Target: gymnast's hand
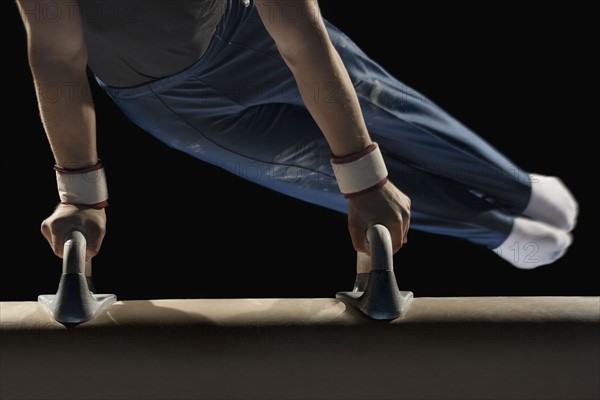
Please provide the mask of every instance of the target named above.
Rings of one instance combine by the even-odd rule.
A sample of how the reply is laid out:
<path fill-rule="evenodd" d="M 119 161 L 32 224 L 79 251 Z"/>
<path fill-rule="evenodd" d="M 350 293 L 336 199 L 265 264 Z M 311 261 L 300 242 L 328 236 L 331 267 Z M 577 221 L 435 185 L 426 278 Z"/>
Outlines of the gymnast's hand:
<path fill-rule="evenodd" d="M 362 252 L 370 254 L 370 247 L 366 235 L 366 231 L 372 226 L 376 224 L 383 224 L 390 232 L 394 254 L 407 242 L 407 236 L 410 220 L 410 210 L 411 202 L 409 198 L 403 193 L 392 183 L 388 181 L 385 185 L 378 190 L 349 199 L 348 218 L 349 229 L 353 245 L 356 251 Z"/>
<path fill-rule="evenodd" d="M 43 235 L 49 243 L 52 249 L 57 256 L 62 258 L 63 254 L 64 240 L 67 233 L 75 229 L 81 231 L 86 238 L 87 244 L 86 261 L 88 261 L 98 253 L 105 235 L 106 229 L 106 215 L 105 210 L 67 204 L 60 204 L 50 216 L 42 222 L 41 229 Z"/>

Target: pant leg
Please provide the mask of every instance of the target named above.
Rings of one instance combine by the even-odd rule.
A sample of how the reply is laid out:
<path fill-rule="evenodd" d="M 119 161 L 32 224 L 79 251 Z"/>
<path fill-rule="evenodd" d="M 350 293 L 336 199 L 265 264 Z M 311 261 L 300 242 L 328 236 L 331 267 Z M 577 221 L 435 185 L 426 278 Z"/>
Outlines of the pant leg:
<path fill-rule="evenodd" d="M 173 76 L 137 88 L 119 89 L 103 86 L 127 116 L 145 130 L 171 146 L 273 190 L 337 211 L 346 212 L 347 202 L 338 190 L 329 162 L 330 156 L 326 141 L 303 104 L 294 79 L 253 8 L 243 9 L 233 1 L 206 55 L 187 70 Z M 474 195 L 471 187 L 460 180 L 440 175 L 421 156 L 424 166 L 419 165 L 418 152 L 434 153 L 437 160 L 466 160 L 497 168 L 501 156 L 473 134 L 469 137 L 464 131 L 455 132 L 456 126 L 442 111 L 426 102 L 408 102 L 411 107 L 420 107 L 426 111 L 412 113 L 426 122 L 428 117 L 432 119 L 431 126 L 440 126 L 435 134 L 404 118 L 402 109 L 394 113 L 380 107 L 380 96 L 373 95 L 373 90 L 386 76 L 397 104 L 410 94 L 402 92 L 403 85 L 371 65 L 363 74 L 379 78 L 368 85 L 358 80 L 361 64 L 347 61 L 366 57 L 349 42 L 341 42 L 342 34 L 329 25 L 332 36 L 350 70 L 360 96 L 366 120 L 374 138 L 380 142 L 392 180 L 413 199 L 412 228 L 466 239 L 493 248 L 502 242 L 510 230 L 512 219 L 488 202 Z M 367 85 L 371 87 L 368 98 L 363 93 Z M 483 149 L 471 144 L 472 140 L 482 145 Z M 497 184 L 479 179 L 492 187 Z"/>
<path fill-rule="evenodd" d="M 387 156 L 385 160 L 390 176 L 398 187 L 411 198 L 412 205 L 411 216 L 411 229 L 437 234 L 450 236 L 468 240 L 472 243 L 485 246 L 491 249 L 495 249 L 502 244 L 511 231 L 514 217 L 499 209 L 489 202 L 475 195 L 464 186 L 450 179 L 442 177 L 414 167 L 400 160 Z"/>
<path fill-rule="evenodd" d="M 380 145 L 383 151 L 414 167 L 460 183 L 475 193 L 510 213 L 519 214 L 526 208 L 531 192 L 529 173 L 523 170 L 492 146 L 419 92 L 409 87 L 394 77 L 375 61 L 371 59 L 348 37 L 331 24 L 327 24 L 329 34 L 345 65 L 348 70 L 359 98 L 368 128 L 372 136 Z"/>

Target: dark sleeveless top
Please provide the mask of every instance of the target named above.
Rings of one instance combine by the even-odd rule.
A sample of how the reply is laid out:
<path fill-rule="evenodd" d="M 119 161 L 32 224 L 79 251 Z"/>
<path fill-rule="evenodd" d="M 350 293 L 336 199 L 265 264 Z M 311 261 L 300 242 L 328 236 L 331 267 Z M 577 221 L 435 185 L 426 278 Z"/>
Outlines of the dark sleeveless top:
<path fill-rule="evenodd" d="M 201 57 L 207 49 L 218 24 L 227 8 L 227 0 L 79 0 L 86 43 L 88 50 L 88 66 L 103 82 L 111 86 L 122 87 L 130 87 L 139 85 L 174 74 L 188 67 Z"/>

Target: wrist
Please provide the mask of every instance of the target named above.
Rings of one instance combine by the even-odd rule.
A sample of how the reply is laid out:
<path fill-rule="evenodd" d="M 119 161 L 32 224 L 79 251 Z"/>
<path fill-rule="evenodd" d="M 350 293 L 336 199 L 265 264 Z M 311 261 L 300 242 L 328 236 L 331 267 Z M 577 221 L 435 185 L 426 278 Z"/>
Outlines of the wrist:
<path fill-rule="evenodd" d="M 347 157 L 351 157 L 361 153 L 370 146 L 374 144 L 372 140 L 368 138 L 361 138 L 357 141 L 353 141 L 352 145 L 349 143 L 344 143 L 344 146 L 342 147 L 338 144 L 335 148 L 331 146 L 331 153 L 332 159 L 342 159 Z"/>
<path fill-rule="evenodd" d="M 57 161 L 53 168 L 63 170 L 70 171 L 74 171 L 86 169 L 98 165 L 102 161 L 96 158 L 95 160 L 73 161 L 66 162 L 61 160 L 61 162 Z"/>
<path fill-rule="evenodd" d="M 346 198 L 353 198 L 376 190 L 384 186 L 387 182 L 388 173 L 380 150 L 377 143 L 373 143 L 359 152 L 342 157 L 334 156 L 331 157 L 331 164 L 340 190 Z"/>
<path fill-rule="evenodd" d="M 98 209 L 102 209 L 108 206 L 108 193 L 104 168 L 102 162 L 98 161 L 96 164 L 81 168 L 66 168 L 62 166 L 55 165 L 54 169 L 56 174 L 59 197 L 62 204 L 68 204 Z"/>

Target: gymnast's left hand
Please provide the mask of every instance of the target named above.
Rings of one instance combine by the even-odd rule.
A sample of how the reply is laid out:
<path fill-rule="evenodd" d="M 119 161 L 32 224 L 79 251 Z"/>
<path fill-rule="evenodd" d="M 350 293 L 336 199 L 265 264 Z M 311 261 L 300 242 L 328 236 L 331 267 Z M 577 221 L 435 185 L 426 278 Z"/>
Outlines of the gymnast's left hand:
<path fill-rule="evenodd" d="M 401 192 L 392 182 L 388 181 L 385 185 L 375 191 L 363 194 L 359 196 L 349 199 L 348 218 L 348 226 L 353 246 L 356 251 L 365 253 L 370 255 L 370 247 L 366 235 L 367 230 L 372 226 L 376 224 L 382 224 L 389 230 L 392 242 L 393 252 L 396 253 L 407 241 L 407 237 L 410 221 L 410 214 L 411 202 L 408 196 Z"/>

